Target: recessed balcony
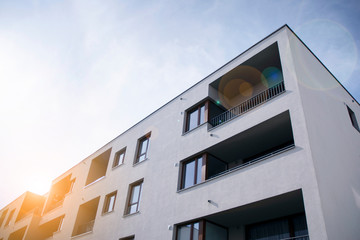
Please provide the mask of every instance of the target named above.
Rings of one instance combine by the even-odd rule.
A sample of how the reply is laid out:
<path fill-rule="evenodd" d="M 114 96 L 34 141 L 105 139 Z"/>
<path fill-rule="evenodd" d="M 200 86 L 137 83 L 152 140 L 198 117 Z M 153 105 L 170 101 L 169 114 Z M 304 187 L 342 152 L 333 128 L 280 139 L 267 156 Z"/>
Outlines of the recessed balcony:
<path fill-rule="evenodd" d="M 246 61 L 225 74 L 213 82 L 209 86 L 209 96 L 212 100 L 208 106 L 208 122 L 210 125 L 210 129 L 225 123 L 251 110 L 260 105 L 269 101 L 285 92 L 283 77 L 279 53 L 277 43 L 275 43 L 265 49 Z"/>
<path fill-rule="evenodd" d="M 44 214 L 63 205 L 64 200 L 67 195 L 71 192 L 76 178 L 72 178 L 71 174 L 70 174 L 65 177 L 56 183 L 52 185 L 46 204 L 44 211 Z"/>
<path fill-rule="evenodd" d="M 85 185 L 86 186 L 92 185 L 94 183 L 105 177 L 109 160 L 110 155 L 111 151 L 111 148 L 110 148 L 96 157 L 91 161 L 91 165 L 88 174 L 87 179 Z"/>
<path fill-rule="evenodd" d="M 223 141 L 188 159 L 183 160 L 180 164 L 180 173 L 179 190 L 186 189 L 201 183 L 209 181 L 214 178 L 222 176 L 230 172 L 235 171 L 277 155 L 294 148 L 294 140 L 289 111 L 285 111 L 263 122 L 235 135 L 232 137 Z"/>
<path fill-rule="evenodd" d="M 77 215 L 72 235 L 72 237 L 81 235 L 87 233 L 92 232 L 94 225 L 100 197 L 91 200 L 81 205 L 80 206 Z"/>

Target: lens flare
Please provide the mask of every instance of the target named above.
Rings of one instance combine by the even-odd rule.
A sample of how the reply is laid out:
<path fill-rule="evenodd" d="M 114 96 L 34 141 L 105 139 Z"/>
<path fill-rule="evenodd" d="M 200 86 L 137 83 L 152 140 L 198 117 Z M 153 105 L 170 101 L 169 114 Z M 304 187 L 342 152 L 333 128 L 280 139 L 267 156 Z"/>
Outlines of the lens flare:
<path fill-rule="evenodd" d="M 254 94 L 256 94 L 256 90 L 259 85 L 262 85 L 261 80 L 261 72 L 254 67 L 246 65 L 240 65 L 232 70 L 221 77 L 218 87 L 218 92 L 219 100 L 225 108 L 229 108 L 233 107 L 237 105 Z"/>
<path fill-rule="evenodd" d="M 253 92 L 253 88 L 251 84 L 251 83 L 244 81 L 243 80 L 240 84 L 239 89 L 239 93 L 241 96 L 250 97 L 252 96 Z"/>
<path fill-rule="evenodd" d="M 279 83 L 283 80 L 283 77 L 281 72 L 278 68 L 274 67 L 267 67 L 269 68 L 264 69 L 261 76 L 261 80 L 264 86 L 268 88 L 273 86 Z"/>

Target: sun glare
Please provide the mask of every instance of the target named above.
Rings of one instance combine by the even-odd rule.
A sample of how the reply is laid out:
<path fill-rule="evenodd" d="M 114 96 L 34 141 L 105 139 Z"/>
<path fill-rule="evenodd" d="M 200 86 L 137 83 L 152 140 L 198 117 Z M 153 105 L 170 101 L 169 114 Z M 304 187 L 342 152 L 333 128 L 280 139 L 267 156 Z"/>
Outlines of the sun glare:
<path fill-rule="evenodd" d="M 40 195 L 44 195 L 46 193 L 50 190 L 51 182 L 52 181 L 47 181 L 43 179 L 34 179 L 31 181 L 29 181 L 28 189 L 29 191 Z"/>

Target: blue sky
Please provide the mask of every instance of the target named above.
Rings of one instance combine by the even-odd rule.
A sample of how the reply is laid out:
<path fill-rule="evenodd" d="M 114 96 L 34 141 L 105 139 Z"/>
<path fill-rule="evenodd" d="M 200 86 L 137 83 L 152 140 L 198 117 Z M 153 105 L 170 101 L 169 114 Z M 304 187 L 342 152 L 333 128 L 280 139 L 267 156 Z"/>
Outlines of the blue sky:
<path fill-rule="evenodd" d="M 156 1 L 111 1 L 89 0 L 57 1 L 42 0 L 24 1 L 0 0 L 0 145 L 0 166 L 3 181 L 0 185 L 0 209 L 27 190 L 43 195 L 48 191 L 51 181 L 146 116 L 245 50 L 283 25 L 287 23 L 358 101 L 360 100 L 360 51 L 360 4 L 357 0 L 351 1 L 332 0 L 322 1 L 307 0 L 251 1 L 203 1 L 199 0 L 179 1 L 160 0 Z"/>

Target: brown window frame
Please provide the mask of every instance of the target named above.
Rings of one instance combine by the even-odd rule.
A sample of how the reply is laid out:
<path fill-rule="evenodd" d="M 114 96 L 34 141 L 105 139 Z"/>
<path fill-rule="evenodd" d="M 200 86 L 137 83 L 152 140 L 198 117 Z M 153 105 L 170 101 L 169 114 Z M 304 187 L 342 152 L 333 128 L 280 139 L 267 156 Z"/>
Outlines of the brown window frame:
<path fill-rule="evenodd" d="M 126 147 L 123 148 L 115 153 L 114 159 L 113 163 L 112 168 L 115 168 L 123 164 L 125 159 L 126 151 Z M 122 155 L 124 156 L 122 158 L 120 163 L 120 156 Z"/>
<path fill-rule="evenodd" d="M 129 185 L 128 196 L 127 198 L 125 211 L 124 215 L 130 215 L 139 212 L 139 208 L 141 199 L 143 185 L 144 179 L 141 179 Z M 131 202 L 134 192 L 133 192 L 135 187 L 138 187 L 136 186 L 140 186 L 139 192 L 137 197 L 137 201 L 135 202 Z M 131 212 L 131 209 L 133 205 L 136 205 L 136 210 L 133 212 Z"/>
<path fill-rule="evenodd" d="M 197 104 L 193 107 L 186 111 L 185 132 L 184 130 L 185 133 L 193 130 L 200 126 L 208 121 L 208 114 L 209 104 L 209 100 L 205 100 L 207 101 L 202 101 L 201 103 Z M 190 117 L 192 113 L 197 112 L 195 111 L 199 112 L 197 114 L 197 121 L 196 126 L 190 129 Z M 205 121 L 201 122 L 201 108 L 204 107 L 204 120 Z"/>
<path fill-rule="evenodd" d="M 202 153 L 204 154 L 201 154 L 184 161 L 183 162 L 181 165 L 181 180 L 180 189 L 185 189 L 193 186 L 205 181 L 207 176 L 206 175 L 206 169 L 207 157 L 207 153 Z M 194 174 L 193 183 L 191 186 L 185 187 L 186 171 L 186 167 L 188 163 L 194 162 L 195 160 L 195 165 Z M 201 162 L 201 169 L 200 174 L 201 172 L 201 177 L 199 182 L 197 182 L 198 176 L 198 166 L 199 166 L 198 162 L 201 157 L 202 164 Z"/>
<path fill-rule="evenodd" d="M 151 132 L 149 132 L 149 133 L 138 139 L 138 141 L 136 153 L 136 157 L 134 161 L 134 165 L 138 163 L 142 162 L 148 159 L 148 156 L 147 156 L 149 148 L 150 142 Z M 146 140 L 147 141 L 146 146 L 145 152 L 143 153 L 141 152 L 143 145 L 143 144 Z M 144 155 L 144 159 L 140 160 L 141 156 L 142 158 Z"/>
<path fill-rule="evenodd" d="M 102 213 L 104 214 L 109 213 L 114 211 L 115 207 L 116 200 L 117 196 L 117 191 L 115 191 L 110 193 L 105 196 L 104 204 Z M 114 199 L 112 205 L 112 207 L 110 210 L 109 208 L 111 205 L 110 206 L 111 199 L 114 195 Z"/>

